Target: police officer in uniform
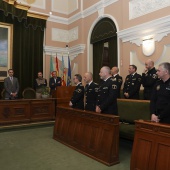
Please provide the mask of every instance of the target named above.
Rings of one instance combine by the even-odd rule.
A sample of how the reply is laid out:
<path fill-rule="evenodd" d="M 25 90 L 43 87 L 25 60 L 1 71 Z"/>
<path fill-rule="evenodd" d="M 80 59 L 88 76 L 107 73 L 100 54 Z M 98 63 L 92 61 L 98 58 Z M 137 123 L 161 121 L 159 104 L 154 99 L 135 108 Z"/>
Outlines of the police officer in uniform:
<path fill-rule="evenodd" d="M 123 89 L 123 93 L 125 98 L 128 99 L 139 99 L 139 92 L 141 84 L 141 75 L 136 73 L 137 69 L 138 68 L 134 65 L 129 65 L 129 75 L 126 76 L 128 77 L 126 77 Z"/>
<path fill-rule="evenodd" d="M 145 68 L 142 74 L 142 84 L 144 88 L 144 100 L 150 100 L 152 90 L 157 80 L 158 80 L 156 72 L 157 72 L 154 66 L 154 62 L 150 59 L 148 59 L 145 63 Z"/>
<path fill-rule="evenodd" d="M 100 74 L 99 72 L 100 77 L 103 81 L 104 82 L 100 85 L 99 86 L 97 99 L 96 112 L 101 113 L 112 114 L 116 115 L 118 114 L 117 99 L 117 83 L 115 79 L 111 76 L 111 71 L 109 67 L 105 66 L 100 69 Z"/>
<path fill-rule="evenodd" d="M 113 77 L 116 81 L 117 82 L 117 86 L 118 94 L 117 92 L 118 96 L 116 97 L 120 98 L 120 94 L 121 86 L 123 81 L 121 76 L 117 73 L 119 73 L 119 68 L 115 66 L 113 68 L 112 66 L 111 73 Z"/>
<path fill-rule="evenodd" d="M 90 72 L 88 72 L 84 74 L 84 80 L 86 84 L 85 89 L 85 110 L 94 111 L 95 111 L 96 107 L 96 101 L 98 89 L 98 84 L 93 82 L 93 74 Z"/>
<path fill-rule="evenodd" d="M 82 76 L 79 74 L 75 74 L 74 78 L 73 79 L 73 80 L 76 85 L 76 87 L 73 93 L 73 95 L 69 103 L 69 106 L 72 106 L 70 107 L 84 110 L 84 87 L 81 82 L 82 80 Z"/>
<path fill-rule="evenodd" d="M 159 65 L 158 68 L 157 72 L 158 78 L 160 78 L 161 79 L 157 81 L 153 89 L 153 91 L 151 97 L 150 105 L 151 115 L 152 115 L 151 118 L 152 121 L 164 123 L 169 123 L 170 125 L 170 63 L 166 62 Z"/>

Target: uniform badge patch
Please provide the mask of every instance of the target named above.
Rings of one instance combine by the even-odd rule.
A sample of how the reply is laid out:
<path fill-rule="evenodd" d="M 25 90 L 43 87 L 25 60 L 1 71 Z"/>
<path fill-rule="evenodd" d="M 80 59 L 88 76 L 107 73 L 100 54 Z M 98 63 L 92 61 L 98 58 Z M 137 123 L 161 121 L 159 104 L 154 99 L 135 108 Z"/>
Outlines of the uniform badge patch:
<path fill-rule="evenodd" d="M 112 89 L 117 89 L 117 85 L 112 85 Z"/>
<path fill-rule="evenodd" d="M 157 78 L 157 75 L 155 74 L 154 73 L 152 77 L 155 79 Z"/>
<path fill-rule="evenodd" d="M 160 86 L 159 84 L 156 88 L 156 90 L 160 90 Z"/>

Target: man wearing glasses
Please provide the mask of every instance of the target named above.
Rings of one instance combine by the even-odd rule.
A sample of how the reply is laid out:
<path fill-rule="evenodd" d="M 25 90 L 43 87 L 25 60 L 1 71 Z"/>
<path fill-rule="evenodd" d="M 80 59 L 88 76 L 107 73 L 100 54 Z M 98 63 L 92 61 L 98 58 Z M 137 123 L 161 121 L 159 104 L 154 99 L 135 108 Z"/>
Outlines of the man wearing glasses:
<path fill-rule="evenodd" d="M 9 69 L 8 72 L 9 77 L 8 75 L 8 77 L 4 79 L 5 96 L 5 99 L 8 100 L 13 100 L 18 98 L 19 86 L 18 79 L 15 77 L 13 77 L 14 73 L 13 69 Z"/>

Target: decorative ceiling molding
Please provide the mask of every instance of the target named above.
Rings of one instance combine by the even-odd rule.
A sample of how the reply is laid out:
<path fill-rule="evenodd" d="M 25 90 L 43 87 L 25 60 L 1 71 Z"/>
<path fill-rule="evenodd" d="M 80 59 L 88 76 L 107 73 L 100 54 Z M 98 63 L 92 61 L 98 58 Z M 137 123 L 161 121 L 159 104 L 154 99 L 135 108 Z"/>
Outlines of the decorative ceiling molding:
<path fill-rule="evenodd" d="M 28 11 L 30 7 L 29 5 L 19 3 L 15 0 L 2 0 L 6 2 L 7 2 L 7 3 L 12 5 L 18 9 L 25 10 L 27 11 L 27 16 L 31 17 L 36 18 L 47 20 L 49 16 L 49 15 L 46 14 L 33 11 L 29 10 L 31 11 Z"/>
<path fill-rule="evenodd" d="M 69 54 L 70 60 L 72 60 L 79 55 L 79 54 L 84 53 L 85 48 L 85 44 L 79 44 L 77 45 L 72 47 L 66 48 L 55 47 L 49 46 L 45 46 L 44 48 L 44 52 L 47 56 L 48 55 L 56 56 L 56 53 L 58 57 L 68 57 Z"/>
<path fill-rule="evenodd" d="M 170 15 L 162 18 L 161 18 L 148 22 L 132 27 L 121 31 L 117 32 L 118 36 L 122 41 L 123 42 L 129 42 L 134 43 L 139 46 L 143 43 L 141 42 L 146 39 L 152 38 L 156 41 L 161 41 L 163 37 L 167 36 L 170 32 Z"/>
<path fill-rule="evenodd" d="M 99 12 L 99 15 L 103 8 L 104 8 L 108 6 L 113 3 L 117 2 L 119 0 L 102 0 L 97 3 L 91 6 L 83 11 L 78 13 L 67 19 L 67 18 L 58 17 L 51 15 L 50 16 L 48 19 L 48 21 L 59 23 L 65 24 L 68 25 L 82 18 L 84 18 L 96 12 Z"/>
<path fill-rule="evenodd" d="M 28 11 L 27 16 L 41 19 L 47 20 L 49 16 L 50 15 L 42 14 L 44 13 L 39 13 L 31 11 Z"/>
<path fill-rule="evenodd" d="M 19 1 L 17 2 L 21 4 L 30 5 L 32 7 L 33 7 L 41 9 L 45 9 L 46 7 L 46 0 L 16 0 Z"/>
<path fill-rule="evenodd" d="M 170 1 L 168 0 L 151 0 L 153 1 L 145 0 L 131 0 L 129 3 L 129 18 L 130 20 L 147 14 L 158 10 L 166 7 L 170 6 Z"/>
<path fill-rule="evenodd" d="M 5 2 L 14 6 L 15 8 L 24 10 L 29 11 L 27 10 L 31 7 L 28 5 L 26 5 L 19 3 L 15 0 L 2 0 Z"/>

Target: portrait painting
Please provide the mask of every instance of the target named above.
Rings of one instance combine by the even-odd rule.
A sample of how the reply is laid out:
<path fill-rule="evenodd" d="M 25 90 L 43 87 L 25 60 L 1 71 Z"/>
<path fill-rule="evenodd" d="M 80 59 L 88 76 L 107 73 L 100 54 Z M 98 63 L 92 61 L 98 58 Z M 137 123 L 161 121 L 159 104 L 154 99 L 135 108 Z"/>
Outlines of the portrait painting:
<path fill-rule="evenodd" d="M 8 74 L 7 75 L 8 69 L 10 69 L 12 66 L 12 51 L 13 35 L 13 25 L 11 24 L 4 23 L 0 22 L 0 81 L 3 81 L 5 77 L 6 78 Z"/>

